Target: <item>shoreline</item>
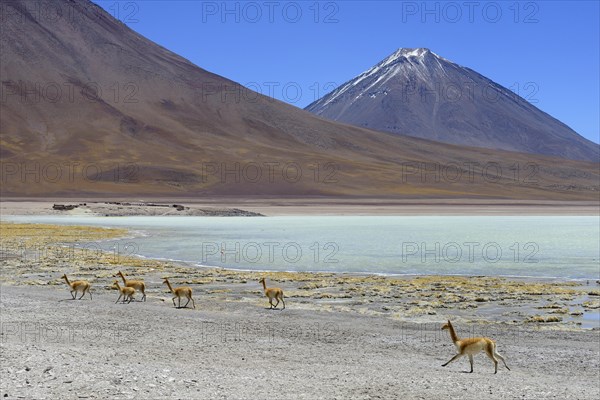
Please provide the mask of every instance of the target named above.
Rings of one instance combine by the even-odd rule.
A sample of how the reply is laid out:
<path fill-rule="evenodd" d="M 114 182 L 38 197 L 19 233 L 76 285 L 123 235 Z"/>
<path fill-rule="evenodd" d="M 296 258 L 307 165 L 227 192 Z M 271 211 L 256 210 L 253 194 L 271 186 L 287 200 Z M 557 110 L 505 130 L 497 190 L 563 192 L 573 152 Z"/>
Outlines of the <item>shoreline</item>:
<path fill-rule="evenodd" d="M 300 273 L 331 274 L 335 274 L 360 277 L 377 276 L 392 278 L 409 278 L 422 276 L 429 277 L 461 277 L 466 278 L 470 277 L 497 278 L 535 282 L 550 283 L 591 282 L 592 287 L 594 282 L 600 286 L 600 276 L 596 277 L 584 277 L 580 278 L 570 277 L 525 275 L 492 275 L 470 274 L 417 273 L 392 273 L 365 271 L 350 271 L 310 270 L 301 271 L 293 270 L 279 270 L 257 269 L 236 268 L 229 266 L 207 265 L 188 260 L 159 257 L 146 256 L 141 254 L 132 254 L 130 256 L 145 260 L 165 262 L 195 268 L 224 270 L 243 273 L 260 273 L 264 274 L 275 273 L 283 273 L 287 274 Z M 110 238 L 99 242 L 115 240 L 134 239 L 140 237 L 146 237 L 151 235 L 143 230 L 127 229 L 127 235 L 116 238 Z M 105 225 L 84 225 L 82 226 L 96 227 L 104 229 L 120 229 L 113 226 Z M 0 223 L 6 222 L 20 224 L 21 222 L 11 220 L 9 215 L 9 219 L 5 220 L 0 219 Z M 46 223 L 28 222 L 22 222 L 25 224 L 44 224 Z M 14 215 L 14 217 L 31 217 L 26 215 Z M 55 225 L 58 226 L 79 226 L 77 225 Z"/>
<path fill-rule="evenodd" d="M 3 285 L 65 286 L 56 276 L 62 270 L 97 282 L 104 281 L 103 291 L 110 290 L 109 279 L 116 269 L 121 269 L 129 275 L 141 277 L 155 287 L 160 287 L 161 276 L 166 274 L 177 277 L 187 283 L 215 293 L 225 293 L 238 301 L 255 303 L 261 300 L 258 284 L 248 284 L 265 275 L 274 282 L 287 285 L 287 297 L 304 302 L 307 307 L 314 309 L 324 308 L 331 311 L 340 311 L 352 314 L 358 312 L 403 320 L 425 322 L 435 320 L 440 312 L 454 311 L 456 315 L 468 320 L 521 325 L 540 322 L 544 326 L 554 329 L 579 329 L 600 328 L 600 322 L 593 318 L 600 308 L 600 288 L 595 281 L 540 278 L 460 275 L 433 275 L 417 274 L 395 275 L 371 273 L 272 271 L 242 270 L 218 267 L 202 266 L 191 263 L 163 260 L 134 255 L 123 256 L 106 251 L 83 249 L 72 246 L 67 253 L 34 255 L 38 262 L 31 265 L 27 257 L 7 257 L 4 253 L 1 258 L 4 273 L 0 280 Z M 11 236 L 11 228 L 34 230 L 36 243 L 49 249 L 53 246 L 66 246 L 64 240 L 55 240 L 56 231 L 63 233 L 74 231 L 85 234 L 100 235 L 96 240 L 110 240 L 132 235 L 130 231 L 124 229 L 51 225 L 2 223 L 3 249 L 10 248 L 5 236 Z M 21 279 L 7 280 L 6 274 L 21 275 Z M 62 266 L 53 268 L 51 262 Z M 65 233 L 70 238 L 75 234 Z M 228 282 L 232 285 L 224 285 L 220 283 Z"/>
<path fill-rule="evenodd" d="M 202 216 L 210 215 L 225 216 L 289 216 L 320 215 L 340 216 L 351 215 L 362 216 L 395 215 L 417 216 L 430 215 L 541 215 L 600 215 L 600 202 L 588 201 L 568 201 L 469 199 L 391 199 L 353 198 L 347 199 L 325 198 L 258 198 L 254 197 L 240 198 L 206 198 L 201 200 L 185 198 L 160 198 L 147 200 L 115 198 L 100 199 L 96 198 L 51 199 L 11 198 L 4 197 L 0 203 L 0 215 L 65 215 L 128 216 L 175 215 L 187 216 L 191 215 Z M 72 210 L 59 211 L 51 209 L 54 204 L 78 205 L 86 203 L 85 207 L 79 207 Z M 172 207 L 157 207 L 149 204 L 163 203 Z M 131 203 L 128 207 L 112 203 Z M 179 210 L 176 206 L 184 207 Z"/>
<path fill-rule="evenodd" d="M 361 271 L 338 271 L 316 270 L 305 271 L 283 270 L 248 269 L 197 264 L 191 261 L 173 259 L 148 257 L 141 255 L 134 255 L 137 257 L 175 263 L 195 268 L 216 269 L 220 269 L 228 271 L 246 273 L 259 273 L 263 274 L 276 273 L 292 274 L 295 273 L 332 274 L 346 276 L 352 276 L 365 278 L 371 276 L 376 276 L 386 278 L 406 278 L 408 279 L 416 277 L 438 277 L 442 278 L 446 277 L 469 278 L 499 278 L 503 279 L 527 282 L 552 283 L 569 283 L 588 282 L 592 287 L 594 282 L 600 286 L 600 280 L 595 277 L 585 278 L 554 277 L 548 276 L 532 276 L 510 275 L 486 275 L 464 274 L 446 274 L 440 273 L 432 274 L 424 273 L 420 274 L 414 273 L 388 273 Z"/>
<path fill-rule="evenodd" d="M 274 273 L 298 273 L 339 274 L 355 276 L 379 276 L 393 278 L 408 278 L 419 276 L 462 277 L 496 277 L 506 279 L 539 282 L 557 283 L 566 282 L 588 282 L 593 286 L 594 282 L 600 285 L 600 276 L 578 277 L 554 276 L 496 274 L 492 275 L 464 273 L 418 273 L 414 272 L 406 273 L 379 272 L 367 271 L 323 270 L 314 269 L 312 270 L 280 270 L 258 269 L 236 268 L 231 266 L 227 266 L 203 264 L 193 260 L 178 259 L 137 254 L 132 256 L 147 260 L 154 260 L 184 265 L 188 267 L 214 269 L 221 269 L 244 273 L 261 273 L 265 274 Z M 0 217 L 0 223 L 4 221 L 11 223 L 40 224 L 46 224 L 46 222 L 19 222 L 18 218 L 22 217 L 27 219 L 35 216 L 48 217 L 55 217 L 58 215 L 37 214 L 29 215 L 7 215 L 4 220 Z M 127 228 L 127 235 L 117 238 L 106 239 L 106 241 L 115 240 L 134 239 L 140 237 L 146 237 L 152 235 L 146 231 L 135 228 Z M 113 225 L 85 225 L 83 226 L 97 227 L 105 229 L 121 229 Z M 67 218 L 81 216 L 77 214 L 64 214 L 60 216 Z M 57 225 L 58 226 L 77 226 L 71 224 Z M 92 216 L 102 219 L 102 216 Z M 81 221 L 76 224 L 86 223 Z M 18 219 L 16 220 L 12 219 L 13 216 Z M 166 217 L 170 218 L 170 216 L 161 216 Z"/>

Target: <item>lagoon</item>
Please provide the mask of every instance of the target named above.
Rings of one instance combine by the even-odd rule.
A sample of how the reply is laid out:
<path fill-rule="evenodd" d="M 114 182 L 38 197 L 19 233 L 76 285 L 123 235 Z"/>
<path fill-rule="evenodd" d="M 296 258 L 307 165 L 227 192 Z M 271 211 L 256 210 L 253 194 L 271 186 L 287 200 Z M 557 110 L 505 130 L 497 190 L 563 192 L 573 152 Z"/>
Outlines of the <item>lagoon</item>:
<path fill-rule="evenodd" d="M 474 275 L 574 279 L 600 279 L 600 217 L 596 216 L 285 216 L 263 217 L 125 217 L 64 216 L 12 216 L 4 220 L 19 222 L 98 226 L 127 228 L 135 231 L 135 237 L 82 245 L 91 249 L 97 247 L 124 255 L 134 254 L 150 258 L 177 260 L 201 266 L 215 266 L 235 269 L 277 271 L 317 271 L 398 275 Z"/>

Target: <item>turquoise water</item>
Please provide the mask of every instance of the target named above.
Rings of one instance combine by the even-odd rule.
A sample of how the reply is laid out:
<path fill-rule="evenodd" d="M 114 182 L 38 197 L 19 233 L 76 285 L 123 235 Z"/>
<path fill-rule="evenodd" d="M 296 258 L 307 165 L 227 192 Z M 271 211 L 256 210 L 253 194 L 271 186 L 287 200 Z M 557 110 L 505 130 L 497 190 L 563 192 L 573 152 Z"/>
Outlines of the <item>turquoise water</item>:
<path fill-rule="evenodd" d="M 545 277 L 573 279 L 600 279 L 600 217 L 592 216 L 336 216 L 236 217 L 51 217 L 29 216 L 5 218 L 12 221 L 121 227 L 135 230 L 143 236 L 86 245 L 91 249 L 97 247 L 119 254 L 136 254 L 151 258 L 179 260 L 206 266 L 219 266 L 237 269 L 291 271 L 322 271 L 391 274 L 440 274 Z"/>

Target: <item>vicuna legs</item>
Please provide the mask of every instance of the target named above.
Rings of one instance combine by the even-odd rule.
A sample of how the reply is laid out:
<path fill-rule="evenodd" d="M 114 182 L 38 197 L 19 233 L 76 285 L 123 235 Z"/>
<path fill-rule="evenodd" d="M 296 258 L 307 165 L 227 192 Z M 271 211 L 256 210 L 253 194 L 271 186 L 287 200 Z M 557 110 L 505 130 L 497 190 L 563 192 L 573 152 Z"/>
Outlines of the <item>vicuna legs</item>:
<path fill-rule="evenodd" d="M 491 346 L 486 348 L 486 353 L 490 359 L 494 362 L 495 370 L 495 374 L 497 373 L 497 369 L 498 363 L 497 359 L 495 358 L 493 353 L 494 351 L 492 347 Z"/>
<path fill-rule="evenodd" d="M 461 353 L 457 354 L 449 360 L 449 361 L 442 365 L 444 367 L 448 365 L 450 363 L 458 359 L 463 356 L 463 354 L 459 354 Z"/>
<path fill-rule="evenodd" d="M 508 370 L 510 370 L 510 369 L 507 365 L 504 358 L 496 351 L 496 347 L 497 346 L 493 345 L 487 348 L 486 349 L 486 353 L 490 359 L 492 359 L 494 363 L 495 367 L 495 373 L 497 373 L 498 359 L 500 359 Z"/>
<path fill-rule="evenodd" d="M 172 299 L 175 308 L 182 308 L 181 303 L 181 297 L 177 296 L 174 296 Z M 191 300 L 194 308 L 195 308 L 195 303 L 193 299 L 193 298 L 186 296 L 187 300 L 187 301 L 183 307 L 184 308 L 186 308 L 188 305 Z M 176 297 L 178 300 L 178 304 L 176 305 L 175 301 Z"/>
<path fill-rule="evenodd" d="M 470 368 L 470 373 L 474 372 L 473 371 L 473 355 L 471 354 L 469 354 L 470 367 L 471 369 Z"/>
<path fill-rule="evenodd" d="M 86 293 L 87 292 L 89 293 L 91 298 L 92 298 L 91 291 L 89 291 L 89 288 L 85 288 L 82 293 L 82 294 L 79 298 L 80 301 L 84 296 Z"/>
<path fill-rule="evenodd" d="M 510 369 L 507 365 L 505 361 L 504 357 L 503 357 L 494 349 L 494 356 L 502 361 L 505 367 L 510 371 Z"/>
<path fill-rule="evenodd" d="M 115 304 L 119 302 L 122 297 L 123 299 L 122 303 L 125 303 L 127 299 L 127 297 L 126 295 L 122 293 L 118 298 Z M 130 304 L 133 299 L 133 297 L 131 296 L 129 296 L 129 301 L 126 303 Z"/>

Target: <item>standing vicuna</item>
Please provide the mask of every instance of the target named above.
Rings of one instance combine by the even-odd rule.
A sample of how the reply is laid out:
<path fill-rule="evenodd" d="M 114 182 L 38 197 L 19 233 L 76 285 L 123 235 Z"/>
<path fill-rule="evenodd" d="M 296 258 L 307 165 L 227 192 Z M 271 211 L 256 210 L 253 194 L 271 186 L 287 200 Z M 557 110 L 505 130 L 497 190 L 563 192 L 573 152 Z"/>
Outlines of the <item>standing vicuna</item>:
<path fill-rule="evenodd" d="M 283 290 L 279 288 L 267 288 L 264 276 L 259 282 L 263 285 L 265 295 L 268 297 L 271 309 L 276 308 L 281 300 L 282 304 L 283 302 L 283 306 L 282 310 L 285 309 L 285 306 Z M 273 299 L 277 299 L 277 303 L 273 306 Z"/>
<path fill-rule="evenodd" d="M 65 273 L 62 277 L 64 279 L 71 289 L 70 293 L 72 294 L 72 299 L 76 299 L 77 292 L 82 290 L 82 294 L 79 298 L 80 301 L 87 291 L 92 299 L 92 295 L 90 290 L 91 286 L 89 282 L 82 280 L 70 281 Z"/>
<path fill-rule="evenodd" d="M 450 363 L 468 354 L 471 368 L 470 373 L 473 373 L 473 356 L 484 350 L 490 359 L 494 362 L 495 368 L 495 373 L 497 373 L 498 362 L 497 358 L 499 358 L 504 364 L 507 369 L 510 370 L 504 359 L 496 350 L 496 344 L 494 340 L 485 337 L 481 337 L 461 339 L 458 337 L 449 319 L 448 322 L 442 326 L 441 330 L 449 330 L 450 336 L 458 351 L 458 353 L 442 366 L 444 367 Z"/>
<path fill-rule="evenodd" d="M 188 301 L 183 307 L 184 309 L 188 305 L 191 300 L 195 310 L 195 303 L 192 297 L 192 290 L 190 287 L 184 286 L 173 288 L 168 280 L 168 278 L 164 278 L 163 283 L 167 285 L 170 291 L 174 296 L 172 300 L 175 307 L 181 308 L 181 297 L 186 297 Z M 178 306 L 175 305 L 175 298 L 178 298 Z"/>
<path fill-rule="evenodd" d="M 118 303 L 121 298 L 123 298 L 123 305 L 129 299 L 128 304 L 135 299 L 133 297 L 135 293 L 135 289 L 132 287 L 120 287 L 118 280 L 115 280 L 113 284 L 117 288 L 120 293 L 120 294 L 115 304 Z"/>
<path fill-rule="evenodd" d="M 128 287 L 134 288 L 136 290 L 140 291 L 142 294 L 142 301 L 146 301 L 145 287 L 145 283 L 141 280 L 127 280 L 121 271 L 118 271 L 117 275 L 121 276 L 125 286 Z"/>

